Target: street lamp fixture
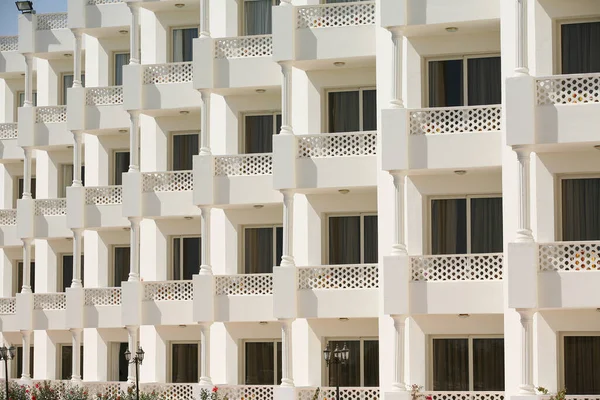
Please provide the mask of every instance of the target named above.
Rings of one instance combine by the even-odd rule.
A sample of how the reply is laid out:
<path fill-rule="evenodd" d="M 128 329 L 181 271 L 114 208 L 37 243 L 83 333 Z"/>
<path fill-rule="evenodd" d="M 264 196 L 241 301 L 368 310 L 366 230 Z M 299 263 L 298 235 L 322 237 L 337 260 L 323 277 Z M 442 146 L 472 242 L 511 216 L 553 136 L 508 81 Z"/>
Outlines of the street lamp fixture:
<path fill-rule="evenodd" d="M 339 389 L 340 373 L 341 366 L 347 364 L 349 359 L 349 350 L 345 342 L 340 350 L 337 345 L 332 351 L 331 346 L 329 342 L 326 347 L 323 351 L 323 355 L 327 366 L 329 367 L 333 364 L 337 365 L 336 366 L 336 400 L 340 400 L 340 393 Z"/>
<path fill-rule="evenodd" d="M 6 398 L 9 398 L 9 394 L 8 365 L 8 360 L 11 360 L 15 358 L 15 347 L 11 346 L 8 348 L 4 345 L 0 347 L 0 360 L 4 361 L 5 369 L 5 388 Z"/>
<path fill-rule="evenodd" d="M 25 0 L 25 1 L 20 0 L 15 2 L 17 8 L 22 14 L 33 13 L 34 9 L 33 8 L 33 2 L 29 0 Z"/>
<path fill-rule="evenodd" d="M 138 348 L 133 358 L 131 352 L 128 348 L 124 354 L 126 361 L 130 364 L 135 364 L 136 394 L 136 400 L 140 400 L 139 393 L 139 365 L 141 365 L 143 361 L 145 353 L 141 347 L 142 346 L 138 346 Z"/>

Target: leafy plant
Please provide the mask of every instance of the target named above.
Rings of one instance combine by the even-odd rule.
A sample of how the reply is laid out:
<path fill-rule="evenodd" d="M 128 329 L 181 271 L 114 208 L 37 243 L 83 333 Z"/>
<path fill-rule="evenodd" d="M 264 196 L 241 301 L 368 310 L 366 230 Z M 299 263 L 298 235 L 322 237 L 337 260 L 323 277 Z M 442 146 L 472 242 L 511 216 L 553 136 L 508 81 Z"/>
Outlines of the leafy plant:
<path fill-rule="evenodd" d="M 135 386 L 129 386 L 125 392 L 121 390 L 115 399 L 112 397 L 103 398 L 102 400 L 137 400 L 136 395 Z M 156 392 L 154 389 L 152 392 L 148 392 L 140 391 L 140 400 L 164 400 L 164 397 L 162 393 Z"/>
<path fill-rule="evenodd" d="M 20 384 L 15 381 L 9 381 L 9 400 L 29 400 L 29 389 L 25 386 Z M 4 389 L 0 398 L 0 399 L 5 400 Z"/>
<path fill-rule="evenodd" d="M 424 395 L 421 391 L 423 388 L 423 386 L 415 384 L 413 384 L 407 387 L 410 391 L 411 397 L 412 400 L 422 400 L 420 399 L 428 400 L 432 400 L 432 396 L 428 395 Z"/>
<path fill-rule="evenodd" d="M 317 388 L 314 393 L 312 399 L 313 400 L 317 400 L 319 399 L 320 389 L 321 388 Z"/>
<path fill-rule="evenodd" d="M 549 400 L 566 400 L 566 396 L 567 392 L 566 388 L 560 389 L 557 393 L 553 394 L 550 393 L 549 390 L 543 387 L 540 386 L 535 388 L 537 392 L 543 395 L 548 395 L 550 396 Z"/>
<path fill-rule="evenodd" d="M 60 400 L 60 395 L 59 390 L 55 387 L 48 381 L 44 381 L 41 383 L 36 383 L 31 390 L 31 397 L 30 395 L 31 400 Z"/>
<path fill-rule="evenodd" d="M 71 386 L 65 389 L 65 392 L 63 396 L 63 400 L 88 400 L 89 398 L 87 390 L 83 387 L 78 385 L 71 385 Z"/>
<path fill-rule="evenodd" d="M 218 391 L 218 389 L 215 385 L 210 392 L 206 389 L 201 389 L 200 394 L 200 399 L 203 400 L 227 400 L 227 397 L 221 398 L 221 397 Z"/>

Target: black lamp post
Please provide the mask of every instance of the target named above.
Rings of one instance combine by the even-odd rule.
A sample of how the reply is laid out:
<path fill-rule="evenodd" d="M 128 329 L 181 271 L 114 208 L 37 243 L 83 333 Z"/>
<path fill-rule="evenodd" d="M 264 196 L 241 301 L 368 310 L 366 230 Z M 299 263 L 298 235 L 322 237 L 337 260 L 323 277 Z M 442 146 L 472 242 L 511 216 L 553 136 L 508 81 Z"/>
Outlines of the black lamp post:
<path fill-rule="evenodd" d="M 5 391 L 6 389 L 5 399 L 8 400 L 9 398 L 9 392 L 8 369 L 8 360 L 14 359 L 15 355 L 15 347 L 11 345 L 8 349 L 4 344 L 0 349 L 0 360 L 4 361 L 5 369 Z"/>
<path fill-rule="evenodd" d="M 15 3 L 18 10 L 19 11 L 24 14 L 28 13 L 32 13 L 34 10 L 32 1 L 28 0 L 24 0 L 26 1 L 16 1 Z"/>
<path fill-rule="evenodd" d="M 349 359 L 349 350 L 345 342 L 342 349 L 338 349 L 337 344 L 334 350 L 331 350 L 330 343 L 328 343 L 325 350 L 323 352 L 324 358 L 328 367 L 329 367 L 333 364 L 336 364 L 336 400 L 340 400 L 339 382 L 340 378 L 340 372 L 341 366 L 347 364 Z"/>
<path fill-rule="evenodd" d="M 142 348 L 138 345 L 138 349 L 133 357 L 129 349 L 126 350 L 124 354 L 127 362 L 131 364 L 135 364 L 135 369 L 136 375 L 135 373 L 136 385 L 136 400 L 140 400 L 139 393 L 139 365 L 141 365 L 143 361 L 145 353 Z"/>

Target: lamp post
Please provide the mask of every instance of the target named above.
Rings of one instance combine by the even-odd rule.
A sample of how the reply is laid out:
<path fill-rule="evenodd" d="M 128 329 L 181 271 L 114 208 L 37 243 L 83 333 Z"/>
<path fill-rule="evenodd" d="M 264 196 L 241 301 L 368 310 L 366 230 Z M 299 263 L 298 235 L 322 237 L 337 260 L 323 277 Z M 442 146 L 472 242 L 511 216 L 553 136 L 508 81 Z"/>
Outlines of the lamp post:
<path fill-rule="evenodd" d="M 5 369 L 5 388 L 6 392 L 5 399 L 8 400 L 9 398 L 9 392 L 8 369 L 8 360 L 14 359 L 15 355 L 15 347 L 11 345 L 8 349 L 4 344 L 0 349 L 0 360 L 4 361 Z"/>
<path fill-rule="evenodd" d="M 135 364 L 135 369 L 136 375 L 135 373 L 136 385 L 136 400 L 140 400 L 139 393 L 139 365 L 141 365 L 143 361 L 145 353 L 142 348 L 138 345 L 138 349 L 133 357 L 129 349 L 126 350 L 124 354 L 127 362 L 131 364 Z"/>
<path fill-rule="evenodd" d="M 339 382 L 340 378 L 340 370 L 342 365 L 347 365 L 349 358 L 349 350 L 345 342 L 342 349 L 338 349 L 337 344 L 333 350 L 332 350 L 329 342 L 323 352 L 324 358 L 328 367 L 329 367 L 333 364 L 337 364 L 336 371 L 336 400 L 340 400 Z"/>

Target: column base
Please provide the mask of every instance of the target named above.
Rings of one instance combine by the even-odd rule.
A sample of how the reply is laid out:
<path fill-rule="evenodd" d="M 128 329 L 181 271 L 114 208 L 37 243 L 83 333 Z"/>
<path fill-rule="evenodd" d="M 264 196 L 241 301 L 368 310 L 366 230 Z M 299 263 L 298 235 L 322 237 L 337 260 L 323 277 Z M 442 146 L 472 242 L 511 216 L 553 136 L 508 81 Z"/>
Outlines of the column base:
<path fill-rule="evenodd" d="M 275 386 L 274 389 L 274 395 L 273 399 L 276 400 L 295 400 L 296 396 L 296 392 L 295 387 L 291 386 Z"/>
<path fill-rule="evenodd" d="M 411 398 L 411 392 L 407 391 L 408 390 L 404 390 L 402 391 L 387 391 L 383 392 L 383 400 L 410 400 Z"/>
<path fill-rule="evenodd" d="M 214 386 L 210 377 L 201 377 L 199 381 L 199 385 L 201 389 L 203 389 L 212 390 L 212 389 Z"/>

